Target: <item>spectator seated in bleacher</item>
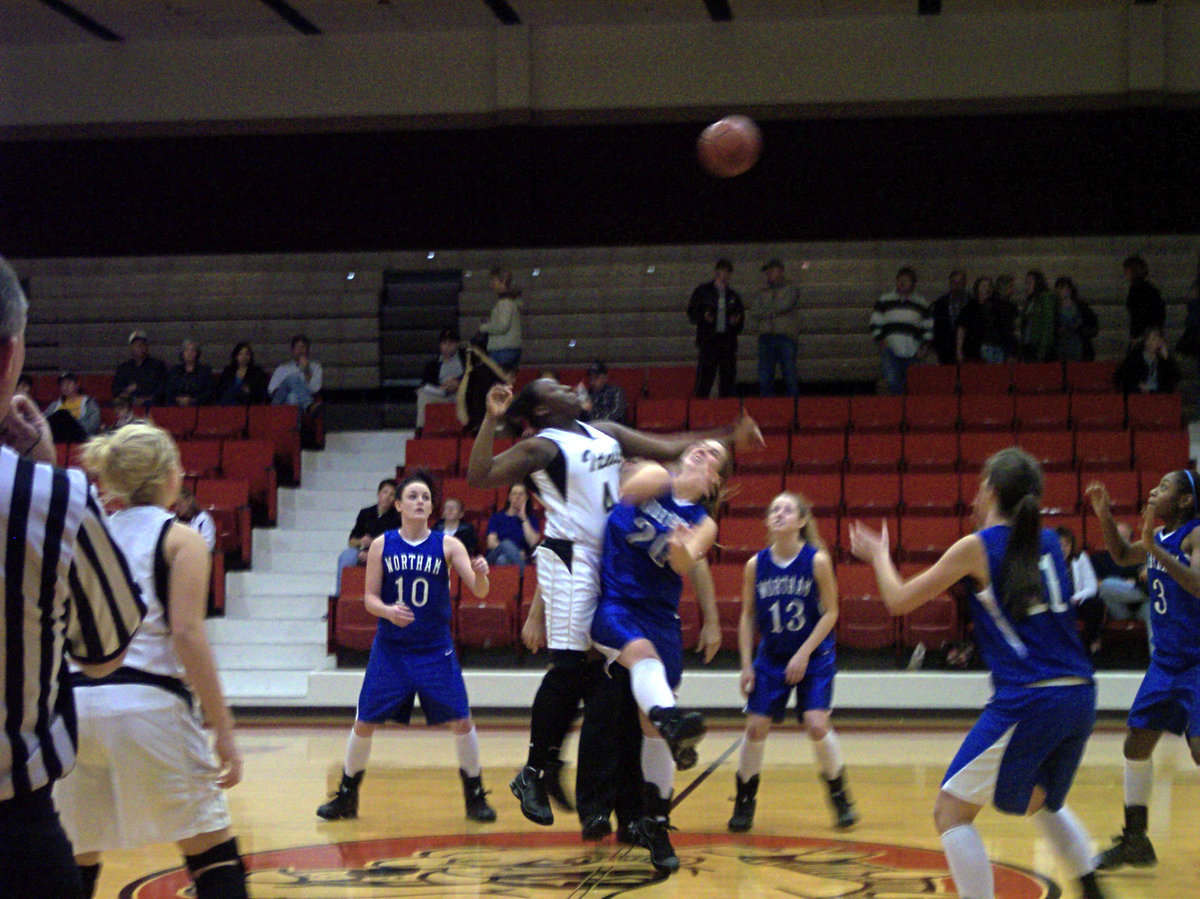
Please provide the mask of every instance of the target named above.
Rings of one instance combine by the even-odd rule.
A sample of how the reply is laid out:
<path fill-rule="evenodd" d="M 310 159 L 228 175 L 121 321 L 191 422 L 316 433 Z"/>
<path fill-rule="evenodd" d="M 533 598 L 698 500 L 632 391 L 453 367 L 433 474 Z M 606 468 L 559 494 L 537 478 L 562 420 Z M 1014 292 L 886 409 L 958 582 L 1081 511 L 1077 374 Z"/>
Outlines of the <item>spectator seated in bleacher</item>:
<path fill-rule="evenodd" d="M 398 529 L 401 523 L 399 513 L 395 506 L 397 489 L 397 482 L 393 477 L 381 480 L 377 488 L 377 503 L 360 510 L 349 536 L 348 547 L 341 552 L 338 562 L 336 588 L 335 593 L 340 594 L 342 572 L 345 568 L 365 565 L 368 551 L 374 538 L 390 530 Z"/>
<path fill-rule="evenodd" d="M 55 443 L 82 443 L 101 430 L 101 412 L 98 403 L 80 389 L 77 376 L 71 372 L 63 372 L 58 379 L 61 396 L 48 405 L 45 412 Z"/>
<path fill-rule="evenodd" d="M 445 328 L 439 333 L 439 354 L 428 361 L 423 370 L 422 381 L 416 393 L 416 427 L 424 427 L 426 406 L 430 403 L 454 402 L 466 368 L 466 351 L 460 347 L 458 331 L 453 328 Z"/>
<path fill-rule="evenodd" d="M 214 550 L 216 543 L 216 526 L 210 514 L 206 511 L 200 508 L 193 493 L 185 488 L 181 488 L 174 508 L 176 520 L 190 527 L 199 533 L 204 540 L 210 552 Z"/>
<path fill-rule="evenodd" d="M 487 550 L 485 557 L 490 565 L 518 565 L 523 567 L 540 541 L 540 525 L 537 517 L 528 506 L 528 493 L 524 484 L 515 484 L 510 488 L 506 507 L 492 515 L 488 520 L 486 542 Z"/>
<path fill-rule="evenodd" d="M 629 423 L 627 419 L 627 400 L 623 389 L 618 385 L 609 383 L 607 365 L 601 361 L 595 361 L 588 367 L 585 380 L 576 387 L 583 401 L 584 421 L 610 421 L 624 425 Z"/>
<path fill-rule="evenodd" d="M 1149 620 L 1148 594 L 1146 590 L 1146 574 L 1144 566 L 1118 566 L 1107 549 L 1092 553 L 1091 559 L 1098 582 L 1097 592 L 1109 617 L 1114 620 L 1125 621 L 1137 618 L 1148 624 Z M 1127 544 L 1132 540 L 1132 527 L 1127 523 L 1121 520 L 1117 525 L 1117 530 Z"/>
<path fill-rule="evenodd" d="M 254 361 L 253 349 L 249 342 L 244 341 L 238 343 L 231 352 L 229 364 L 221 372 L 216 388 L 215 399 L 217 404 L 225 406 L 262 404 L 267 402 L 268 378 L 265 371 Z"/>
<path fill-rule="evenodd" d="M 434 524 L 433 529 L 440 531 L 447 535 L 456 537 L 465 547 L 469 556 L 473 557 L 479 554 L 478 539 L 475 529 L 471 524 L 463 519 L 464 510 L 462 502 L 458 498 L 448 497 L 443 502 L 441 519 Z"/>
<path fill-rule="evenodd" d="M 1152 326 L 1145 333 L 1143 338 L 1132 343 L 1114 378 L 1115 387 L 1125 394 L 1142 393 L 1171 393 L 1175 391 L 1180 379 L 1180 371 L 1175 359 L 1170 355 L 1161 330 Z"/>
<path fill-rule="evenodd" d="M 163 361 L 149 355 L 147 333 L 143 330 L 135 330 L 129 336 L 128 342 L 130 350 L 131 358 L 120 364 L 114 374 L 112 385 L 112 396 L 127 396 L 134 405 L 153 405 L 159 398 L 165 385 L 168 372 L 166 365 Z"/>
<path fill-rule="evenodd" d="M 126 397 L 115 397 L 110 405 L 113 413 L 113 417 L 112 424 L 105 430 L 110 431 L 114 431 L 136 419 L 131 401 Z"/>
<path fill-rule="evenodd" d="M 187 339 L 182 342 L 180 350 L 180 362 L 169 370 L 162 392 L 162 400 L 166 405 L 189 406 L 207 405 L 212 403 L 214 390 L 213 374 L 209 366 L 200 362 L 200 346 L 195 340 Z"/>
<path fill-rule="evenodd" d="M 1085 646 L 1093 656 L 1100 648 L 1100 633 L 1104 618 L 1105 607 L 1098 595 L 1098 585 L 1095 570 L 1087 553 L 1083 552 L 1075 533 L 1066 527 L 1057 527 L 1056 531 L 1064 557 L 1070 569 L 1072 580 L 1071 601 L 1084 628 L 1083 639 Z"/>
<path fill-rule="evenodd" d="M 310 342 L 304 334 L 296 334 L 291 341 L 291 360 L 281 364 L 273 371 L 267 390 L 272 404 L 279 405 L 289 405 L 296 406 L 303 410 L 310 411 L 320 404 L 320 393 L 323 382 L 322 364 L 310 357 Z"/>

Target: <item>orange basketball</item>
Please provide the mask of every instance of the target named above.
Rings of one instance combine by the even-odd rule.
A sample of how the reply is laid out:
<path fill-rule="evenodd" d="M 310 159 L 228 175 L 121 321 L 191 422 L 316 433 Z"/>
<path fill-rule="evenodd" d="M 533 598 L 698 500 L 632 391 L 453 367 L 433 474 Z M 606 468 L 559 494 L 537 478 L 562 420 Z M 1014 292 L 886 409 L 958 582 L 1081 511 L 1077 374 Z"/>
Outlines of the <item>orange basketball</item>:
<path fill-rule="evenodd" d="M 762 142 L 760 130 L 753 120 L 745 116 L 733 115 L 721 119 L 705 128 L 699 137 L 697 147 L 699 159 L 704 168 L 712 175 L 726 178 L 739 175 L 749 170 L 758 160 L 761 150 Z"/>

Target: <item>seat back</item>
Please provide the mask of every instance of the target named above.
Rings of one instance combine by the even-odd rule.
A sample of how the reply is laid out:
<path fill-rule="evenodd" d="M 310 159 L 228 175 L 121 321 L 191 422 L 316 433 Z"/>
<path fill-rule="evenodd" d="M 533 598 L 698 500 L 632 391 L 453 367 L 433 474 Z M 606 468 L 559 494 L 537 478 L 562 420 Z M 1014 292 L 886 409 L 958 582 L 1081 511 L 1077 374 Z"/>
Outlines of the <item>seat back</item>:
<path fill-rule="evenodd" d="M 198 437 L 242 437 L 246 432 L 248 416 L 247 407 L 239 405 L 235 406 L 197 406 L 197 416 L 194 434 Z"/>

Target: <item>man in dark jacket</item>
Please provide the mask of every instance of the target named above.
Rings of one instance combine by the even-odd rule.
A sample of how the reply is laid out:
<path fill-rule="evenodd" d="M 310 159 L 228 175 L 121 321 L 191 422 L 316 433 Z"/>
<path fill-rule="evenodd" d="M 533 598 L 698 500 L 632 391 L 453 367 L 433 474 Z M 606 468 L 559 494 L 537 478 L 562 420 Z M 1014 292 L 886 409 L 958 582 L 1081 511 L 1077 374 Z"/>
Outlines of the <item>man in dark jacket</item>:
<path fill-rule="evenodd" d="M 130 335 L 128 340 L 131 358 L 120 364 L 114 374 L 112 389 L 113 396 L 125 396 L 135 404 L 151 405 L 158 400 L 165 385 L 168 373 L 167 365 L 161 360 L 150 356 L 148 352 L 148 334 L 142 330 L 135 330 Z"/>
<path fill-rule="evenodd" d="M 687 312 L 689 320 L 697 326 L 696 342 L 699 352 L 696 386 L 696 397 L 706 398 L 710 394 L 714 379 L 719 376 L 719 396 L 733 396 L 735 392 L 737 336 L 743 329 L 745 312 L 742 297 L 728 284 L 734 266 L 725 258 L 716 261 L 714 279 L 699 285 L 694 291 L 689 302 Z"/>
<path fill-rule="evenodd" d="M 957 334 L 963 311 L 971 298 L 966 289 L 966 273 L 959 268 L 950 272 L 948 283 L 948 291 L 935 300 L 932 307 L 933 325 L 933 346 L 940 364 L 954 364 L 963 360 L 958 356 Z"/>
<path fill-rule="evenodd" d="M 1167 310 L 1159 289 L 1148 280 L 1148 266 L 1140 256 L 1129 256 L 1123 263 L 1124 274 L 1129 283 L 1129 290 L 1126 301 L 1126 306 L 1129 313 L 1130 339 L 1136 340 L 1142 337 L 1149 328 L 1164 329 Z"/>
<path fill-rule="evenodd" d="M 365 564 L 367 552 L 374 538 L 390 530 L 398 529 L 401 524 L 400 514 L 395 507 L 397 483 L 392 477 L 380 481 L 377 490 L 377 503 L 360 510 L 349 536 L 347 548 L 342 551 L 339 557 L 336 590 L 339 594 L 342 572 L 345 568 Z"/>

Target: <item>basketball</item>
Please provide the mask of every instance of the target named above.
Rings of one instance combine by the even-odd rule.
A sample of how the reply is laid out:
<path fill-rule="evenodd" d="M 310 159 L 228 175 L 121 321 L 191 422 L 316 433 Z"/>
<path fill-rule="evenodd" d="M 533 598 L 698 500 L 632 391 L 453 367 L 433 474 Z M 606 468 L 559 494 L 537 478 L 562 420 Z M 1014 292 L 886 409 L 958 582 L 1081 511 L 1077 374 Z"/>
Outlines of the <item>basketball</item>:
<path fill-rule="evenodd" d="M 712 175 L 724 178 L 734 177 L 747 171 L 758 161 L 762 143 L 760 130 L 753 120 L 745 116 L 735 115 L 723 118 L 705 128 L 699 137 L 697 147 L 699 159 L 703 167 Z"/>

